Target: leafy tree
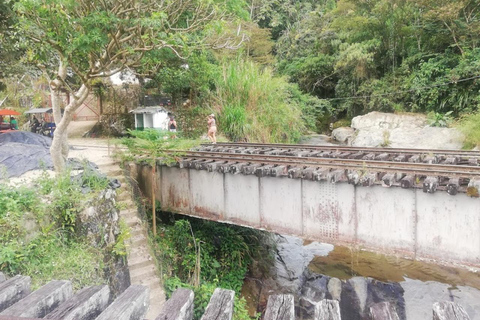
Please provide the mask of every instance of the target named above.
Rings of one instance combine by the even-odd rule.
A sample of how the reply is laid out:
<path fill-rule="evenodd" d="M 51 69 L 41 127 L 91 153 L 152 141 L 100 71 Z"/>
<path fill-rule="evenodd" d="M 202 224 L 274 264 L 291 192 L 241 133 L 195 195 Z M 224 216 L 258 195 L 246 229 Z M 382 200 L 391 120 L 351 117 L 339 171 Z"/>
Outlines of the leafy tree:
<path fill-rule="evenodd" d="M 20 29 L 23 35 L 30 40 L 30 58 L 39 64 L 50 79 L 50 86 L 54 118 L 57 126 L 51 149 L 52 157 L 56 171 L 63 170 L 68 153 L 67 128 L 76 109 L 81 105 L 92 89 L 92 81 L 97 78 L 107 77 L 126 69 L 134 70 L 141 67 L 147 69 L 155 67 L 150 56 L 154 52 L 169 51 L 180 57 L 185 48 L 200 41 L 199 30 L 206 28 L 211 21 L 219 17 L 220 7 L 215 1 L 199 0 L 189 0 L 181 1 L 169 0 L 160 2 L 152 0 L 130 0 L 124 1 L 104 0 L 19 0 L 15 7 L 20 17 Z M 62 116 L 60 108 L 60 94 L 65 89 L 72 97 Z M 55 69 L 48 68 L 47 63 L 53 59 L 56 63 Z"/>

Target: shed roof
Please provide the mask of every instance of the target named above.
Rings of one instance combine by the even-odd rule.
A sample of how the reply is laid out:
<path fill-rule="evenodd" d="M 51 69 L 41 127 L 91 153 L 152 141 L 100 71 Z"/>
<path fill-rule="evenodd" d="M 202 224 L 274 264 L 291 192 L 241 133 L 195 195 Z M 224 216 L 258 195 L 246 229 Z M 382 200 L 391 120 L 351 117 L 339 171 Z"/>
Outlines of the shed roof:
<path fill-rule="evenodd" d="M 133 110 L 129 111 L 130 113 L 139 114 L 144 113 L 151 114 L 163 112 L 168 112 L 169 111 L 162 107 L 140 107 Z"/>
<path fill-rule="evenodd" d="M 33 108 L 35 109 L 31 109 L 25 112 L 25 114 L 44 113 L 46 112 L 50 113 L 52 112 L 52 108 Z"/>

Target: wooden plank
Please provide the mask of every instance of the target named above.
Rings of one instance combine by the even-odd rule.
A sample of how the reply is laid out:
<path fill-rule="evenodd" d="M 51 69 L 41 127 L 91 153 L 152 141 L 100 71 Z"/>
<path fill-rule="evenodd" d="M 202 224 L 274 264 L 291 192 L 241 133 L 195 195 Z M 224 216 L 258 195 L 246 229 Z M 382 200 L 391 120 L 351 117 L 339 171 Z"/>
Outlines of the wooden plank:
<path fill-rule="evenodd" d="M 171 298 L 165 302 L 161 312 L 156 318 L 155 320 L 191 320 L 193 317 L 193 308 L 194 292 L 191 290 L 183 288 L 179 288 L 173 293 Z"/>
<path fill-rule="evenodd" d="M 111 304 L 101 313 L 97 320 L 139 320 L 144 318 L 149 306 L 149 288 L 139 285 L 133 285 L 128 288 Z"/>
<path fill-rule="evenodd" d="M 337 300 L 329 300 L 325 299 L 318 302 L 315 306 L 315 311 L 314 320 L 341 320 L 340 308 L 339 303 Z"/>
<path fill-rule="evenodd" d="M 31 279 L 28 277 L 18 275 L 14 277 L 1 283 L 0 284 L 0 311 L 4 310 L 25 297 L 31 292 L 30 289 Z"/>
<path fill-rule="evenodd" d="M 0 320 L 43 320 L 40 318 L 30 318 L 18 317 L 8 316 L 4 316 L 0 315 Z"/>
<path fill-rule="evenodd" d="M 391 303 L 385 301 L 383 302 L 377 303 L 371 306 L 369 310 L 370 312 L 371 320 L 400 320 L 395 308 Z"/>
<path fill-rule="evenodd" d="M 63 303 L 57 308 L 45 316 L 45 319 L 52 319 L 73 320 L 77 319 L 88 320 L 94 320 L 108 306 L 110 298 L 110 290 L 107 285 L 99 286 L 93 286 L 85 288 L 76 293 L 75 295 Z"/>
<path fill-rule="evenodd" d="M 433 320 L 470 320 L 470 318 L 463 307 L 458 304 L 454 302 L 448 301 L 443 302 L 437 302 L 433 304 Z"/>
<path fill-rule="evenodd" d="M 72 296 L 72 286 L 70 281 L 51 281 L 32 293 L 3 311 L 0 315 L 5 315 L 21 317 L 42 318 L 47 314 L 52 311 L 62 303 Z"/>
<path fill-rule="evenodd" d="M 293 295 L 287 294 L 289 295 L 270 295 L 268 299 L 264 320 L 295 320 L 294 299 Z"/>
<path fill-rule="evenodd" d="M 231 320 L 233 313 L 233 304 L 235 292 L 231 290 L 216 288 L 212 296 L 203 316 L 202 315 L 201 320 Z"/>

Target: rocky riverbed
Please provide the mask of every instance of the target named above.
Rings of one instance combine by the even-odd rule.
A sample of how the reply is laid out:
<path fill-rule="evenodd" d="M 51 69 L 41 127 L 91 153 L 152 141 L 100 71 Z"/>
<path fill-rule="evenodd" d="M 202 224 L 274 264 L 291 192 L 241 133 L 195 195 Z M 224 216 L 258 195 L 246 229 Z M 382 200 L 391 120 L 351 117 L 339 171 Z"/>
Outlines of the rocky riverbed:
<path fill-rule="evenodd" d="M 442 301 L 454 301 L 461 305 L 467 312 L 472 320 L 480 320 L 480 274 L 466 270 L 392 257 L 387 257 L 373 253 L 349 249 L 316 242 L 305 242 L 301 239 L 288 236 L 275 236 L 276 252 L 273 266 L 268 273 L 262 273 L 254 266 L 250 276 L 245 283 L 243 293 L 249 300 L 253 310 L 262 311 L 270 294 L 294 294 L 297 317 L 301 319 L 311 319 L 313 315 L 313 305 L 323 299 L 339 300 L 342 319 L 354 320 L 367 319 L 369 308 L 376 303 L 385 301 L 394 306 L 400 319 L 413 320 L 431 319 L 433 302 Z"/>

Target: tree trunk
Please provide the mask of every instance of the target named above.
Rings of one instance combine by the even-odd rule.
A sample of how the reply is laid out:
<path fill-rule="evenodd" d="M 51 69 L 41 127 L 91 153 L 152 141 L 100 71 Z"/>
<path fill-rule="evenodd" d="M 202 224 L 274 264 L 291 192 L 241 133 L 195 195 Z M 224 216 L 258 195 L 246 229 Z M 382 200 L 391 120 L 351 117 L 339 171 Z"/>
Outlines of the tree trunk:
<path fill-rule="evenodd" d="M 58 87 L 54 86 L 58 80 L 54 80 L 51 85 L 52 97 L 52 107 L 56 126 L 50 151 L 54 167 L 56 172 L 62 172 L 65 168 L 65 163 L 68 157 L 68 135 L 67 128 L 73 117 L 75 110 L 81 105 L 88 95 L 89 91 L 88 87 L 83 84 L 70 101 L 70 102 L 65 108 L 63 117 L 61 113 L 60 102 L 60 97 Z"/>

